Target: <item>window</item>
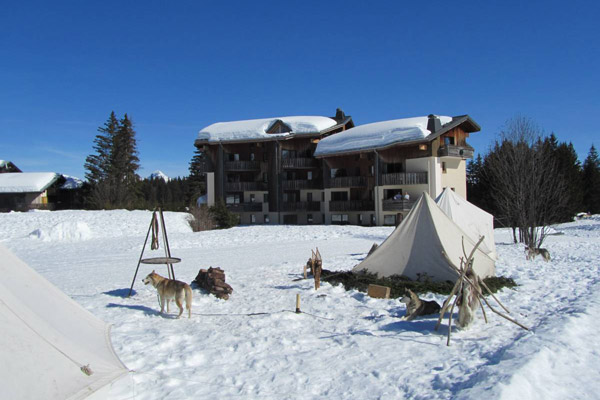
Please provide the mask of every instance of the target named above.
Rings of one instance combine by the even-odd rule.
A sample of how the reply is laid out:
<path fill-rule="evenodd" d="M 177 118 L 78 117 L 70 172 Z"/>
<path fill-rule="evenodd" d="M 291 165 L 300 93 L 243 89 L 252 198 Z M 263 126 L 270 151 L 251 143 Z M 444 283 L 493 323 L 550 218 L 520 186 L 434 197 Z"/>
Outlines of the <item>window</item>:
<path fill-rule="evenodd" d="M 363 223 L 363 216 L 364 215 L 360 214 L 358 216 L 358 221 L 359 225 L 362 225 Z"/>
<path fill-rule="evenodd" d="M 386 173 L 390 174 L 391 173 L 398 173 L 403 172 L 403 164 L 401 163 L 387 163 L 385 167 Z"/>
<path fill-rule="evenodd" d="M 268 177 L 267 173 L 263 173 L 263 177 L 262 175 L 263 181 L 264 183 L 268 183 Z"/>
<path fill-rule="evenodd" d="M 240 157 L 241 156 L 237 153 L 236 153 L 234 154 L 233 155 L 233 161 L 239 161 Z"/>
<path fill-rule="evenodd" d="M 307 222 L 308 224 L 312 224 L 313 222 L 313 216 L 312 214 L 308 214 L 307 217 Z"/>
<path fill-rule="evenodd" d="M 442 173 L 446 173 L 447 171 L 446 166 L 446 162 L 442 162 Z"/>
<path fill-rule="evenodd" d="M 312 180 L 313 178 L 313 173 L 312 171 L 308 171 L 307 174 L 307 180 Z"/>
<path fill-rule="evenodd" d="M 332 201 L 347 201 L 348 199 L 348 192 L 344 191 L 331 191 Z"/>
<path fill-rule="evenodd" d="M 371 225 L 376 225 L 375 215 L 373 214 L 371 214 Z"/>
<path fill-rule="evenodd" d="M 226 196 L 226 204 L 239 204 L 240 202 L 240 194 L 231 194 Z"/>
<path fill-rule="evenodd" d="M 313 196 L 311 192 L 307 193 L 307 200 L 308 202 L 312 202 L 313 200 Z"/>
<path fill-rule="evenodd" d="M 255 202 L 255 194 L 250 194 L 250 202 L 253 203 Z"/>
<path fill-rule="evenodd" d="M 264 217 L 264 222 L 268 224 L 270 221 L 269 215 L 267 214 L 265 214 Z"/>
<path fill-rule="evenodd" d="M 333 214 L 332 217 L 332 224 L 340 225 L 344 225 L 348 223 L 348 215 L 346 214 Z"/>
<path fill-rule="evenodd" d="M 256 217 L 253 213 L 251 216 L 251 222 L 252 224 L 256 223 Z"/>
<path fill-rule="evenodd" d="M 448 137 L 444 137 L 444 143 L 446 146 L 450 145 L 454 145 L 455 143 L 455 138 L 452 136 L 446 136 Z"/>
<path fill-rule="evenodd" d="M 389 226 L 394 226 L 396 223 L 396 216 L 394 215 L 385 215 L 384 218 L 384 225 Z"/>
<path fill-rule="evenodd" d="M 255 159 L 255 155 L 254 153 L 250 153 L 250 161 L 254 161 Z"/>
<path fill-rule="evenodd" d="M 335 178 L 337 174 L 338 169 L 336 168 L 332 168 L 330 171 L 330 176 L 331 178 Z"/>
<path fill-rule="evenodd" d="M 297 157 L 297 152 L 294 150 L 284 150 L 286 149 L 282 150 L 282 159 L 286 159 L 295 158 Z"/>
<path fill-rule="evenodd" d="M 263 196 L 263 203 L 268 203 L 268 193 L 264 193 Z"/>

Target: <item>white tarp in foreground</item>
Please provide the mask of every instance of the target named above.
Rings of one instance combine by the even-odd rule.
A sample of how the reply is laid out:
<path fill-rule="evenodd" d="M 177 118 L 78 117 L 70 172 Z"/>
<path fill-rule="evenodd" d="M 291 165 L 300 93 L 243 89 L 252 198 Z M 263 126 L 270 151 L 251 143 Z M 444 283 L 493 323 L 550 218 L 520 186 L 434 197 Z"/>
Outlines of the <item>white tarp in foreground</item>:
<path fill-rule="evenodd" d="M 4 247 L 0 245 L 0 330 L 0 375 L 1 379 L 0 399 L 82 399 L 96 394 L 124 374 L 128 371 L 115 354 L 110 341 L 108 325 L 91 314 L 38 274 Z M 88 366 L 91 374 L 87 374 L 82 371 L 83 366 Z"/>
<path fill-rule="evenodd" d="M 451 268 L 442 251 L 458 268 L 463 252 L 462 241 L 464 236 L 464 244 L 467 254 L 472 250 L 476 243 L 456 224 L 444 213 L 427 193 L 423 194 L 403 221 L 392 233 L 374 252 L 352 270 L 358 272 L 365 270 L 383 277 L 394 275 L 402 275 L 415 280 L 426 276 L 433 281 L 455 281 L 458 276 Z M 479 249 L 474 254 L 474 268 L 477 274 L 482 278 L 495 275 L 495 261 L 484 252 Z"/>

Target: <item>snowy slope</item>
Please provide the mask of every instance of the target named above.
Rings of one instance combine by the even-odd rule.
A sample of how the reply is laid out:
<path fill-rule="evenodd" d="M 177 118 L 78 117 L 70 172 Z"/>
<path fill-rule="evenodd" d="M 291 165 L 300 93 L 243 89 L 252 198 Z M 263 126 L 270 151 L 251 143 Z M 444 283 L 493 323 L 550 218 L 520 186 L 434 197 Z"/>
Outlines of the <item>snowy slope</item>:
<path fill-rule="evenodd" d="M 392 228 L 343 226 L 256 226 L 197 233 L 191 232 L 183 213 L 164 213 L 172 252 L 183 261 L 175 266 L 177 278 L 190 282 L 201 267 L 218 266 L 224 269 L 235 292 L 227 302 L 195 290 L 192 320 L 159 316 L 155 290 L 139 282 L 153 267 L 142 264 L 133 297 L 126 298 L 152 214 L 144 211 L 119 211 L 103 212 L 65 211 L 0 214 L 0 239 L 22 259 L 97 316 L 113 324 L 112 341 L 119 356 L 134 373 L 111 387 L 111 399 L 184 399 L 188 398 L 251 399 L 373 399 L 377 398 L 412 399 L 534 399 L 597 398 L 600 390 L 600 346 L 594 338 L 598 328 L 594 318 L 600 310 L 600 217 L 555 227 L 565 234 L 548 237 L 546 246 L 552 251 L 553 262 L 525 261 L 522 245 L 512 245 L 509 231 L 497 230 L 498 274 L 512 277 L 521 285 L 515 290 L 503 290 L 498 296 L 517 319 L 533 329 L 530 334 L 492 314 L 488 325 L 479 318 L 469 331 L 453 330 L 451 347 L 445 347 L 446 324 L 438 333 L 433 330 L 437 318 L 421 318 L 411 322 L 399 321 L 405 309 L 397 300 L 380 300 L 324 283 L 317 293 L 311 281 L 298 280 L 311 248 L 318 246 L 328 270 L 349 269 L 365 256 L 373 242 L 382 243 Z M 301 295 L 303 315 L 293 313 L 296 293 Z M 146 257 L 164 254 L 162 248 L 154 252 L 147 249 Z M 444 297 L 430 294 L 424 297 L 442 302 Z M 165 268 L 158 265 L 157 272 L 166 274 Z"/>

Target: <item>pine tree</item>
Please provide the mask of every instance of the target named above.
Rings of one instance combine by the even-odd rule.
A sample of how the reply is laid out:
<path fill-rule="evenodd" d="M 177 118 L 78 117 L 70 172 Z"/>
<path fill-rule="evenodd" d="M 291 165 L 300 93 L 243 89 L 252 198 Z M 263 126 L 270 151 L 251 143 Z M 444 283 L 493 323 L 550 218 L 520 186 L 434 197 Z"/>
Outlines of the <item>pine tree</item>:
<path fill-rule="evenodd" d="M 583 197 L 584 205 L 588 211 L 595 214 L 600 212 L 600 158 L 593 144 L 583 165 L 583 177 L 584 193 Z"/>
<path fill-rule="evenodd" d="M 565 183 L 566 189 L 564 195 L 568 197 L 565 208 L 558 222 L 566 222 L 571 220 L 576 213 L 582 210 L 583 204 L 583 197 L 584 191 L 582 177 L 582 170 L 580 161 L 572 143 L 563 143 L 558 144 L 555 150 L 554 155 L 557 163 L 558 169 Z"/>
<path fill-rule="evenodd" d="M 206 189 L 205 179 L 206 179 L 205 169 L 206 157 L 204 152 L 200 149 L 196 147 L 193 157 L 189 164 L 189 188 L 188 195 L 189 201 L 195 205 L 198 197 L 205 193 Z"/>
<path fill-rule="evenodd" d="M 239 216 L 236 214 L 228 210 L 223 200 L 218 200 L 213 206 L 209 208 L 209 211 L 218 228 L 223 229 L 231 228 L 239 223 Z"/>
<path fill-rule="evenodd" d="M 109 179 L 111 171 L 111 165 L 114 139 L 120 127 L 119 123 L 113 110 L 103 127 L 98 128 L 99 134 L 95 136 L 93 148 L 96 154 L 89 155 L 86 159 L 84 167 L 87 171 L 85 175 L 89 185 L 86 197 L 86 203 L 89 207 L 96 208 L 110 208 L 111 201 L 110 196 L 111 189 Z"/>
<path fill-rule="evenodd" d="M 131 119 L 126 115 L 121 119 L 119 128 L 116 134 L 113 138 L 111 163 L 110 172 L 110 179 L 113 183 L 114 189 L 114 200 L 117 207 L 131 208 L 135 202 L 138 195 L 137 191 L 139 179 L 136 171 L 140 168 L 135 133 Z"/>

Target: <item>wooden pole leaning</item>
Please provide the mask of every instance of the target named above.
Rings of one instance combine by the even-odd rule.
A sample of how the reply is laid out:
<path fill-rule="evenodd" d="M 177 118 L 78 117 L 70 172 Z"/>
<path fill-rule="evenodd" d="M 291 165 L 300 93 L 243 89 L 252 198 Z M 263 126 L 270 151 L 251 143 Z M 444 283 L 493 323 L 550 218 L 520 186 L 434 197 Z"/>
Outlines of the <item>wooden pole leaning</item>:
<path fill-rule="evenodd" d="M 139 258 L 134 276 L 132 282 L 129 293 L 127 297 L 131 297 L 132 292 L 135 281 L 144 252 L 154 221 L 156 217 L 156 208 L 153 212 L 152 218 L 148 229 L 144 244 Z"/>

